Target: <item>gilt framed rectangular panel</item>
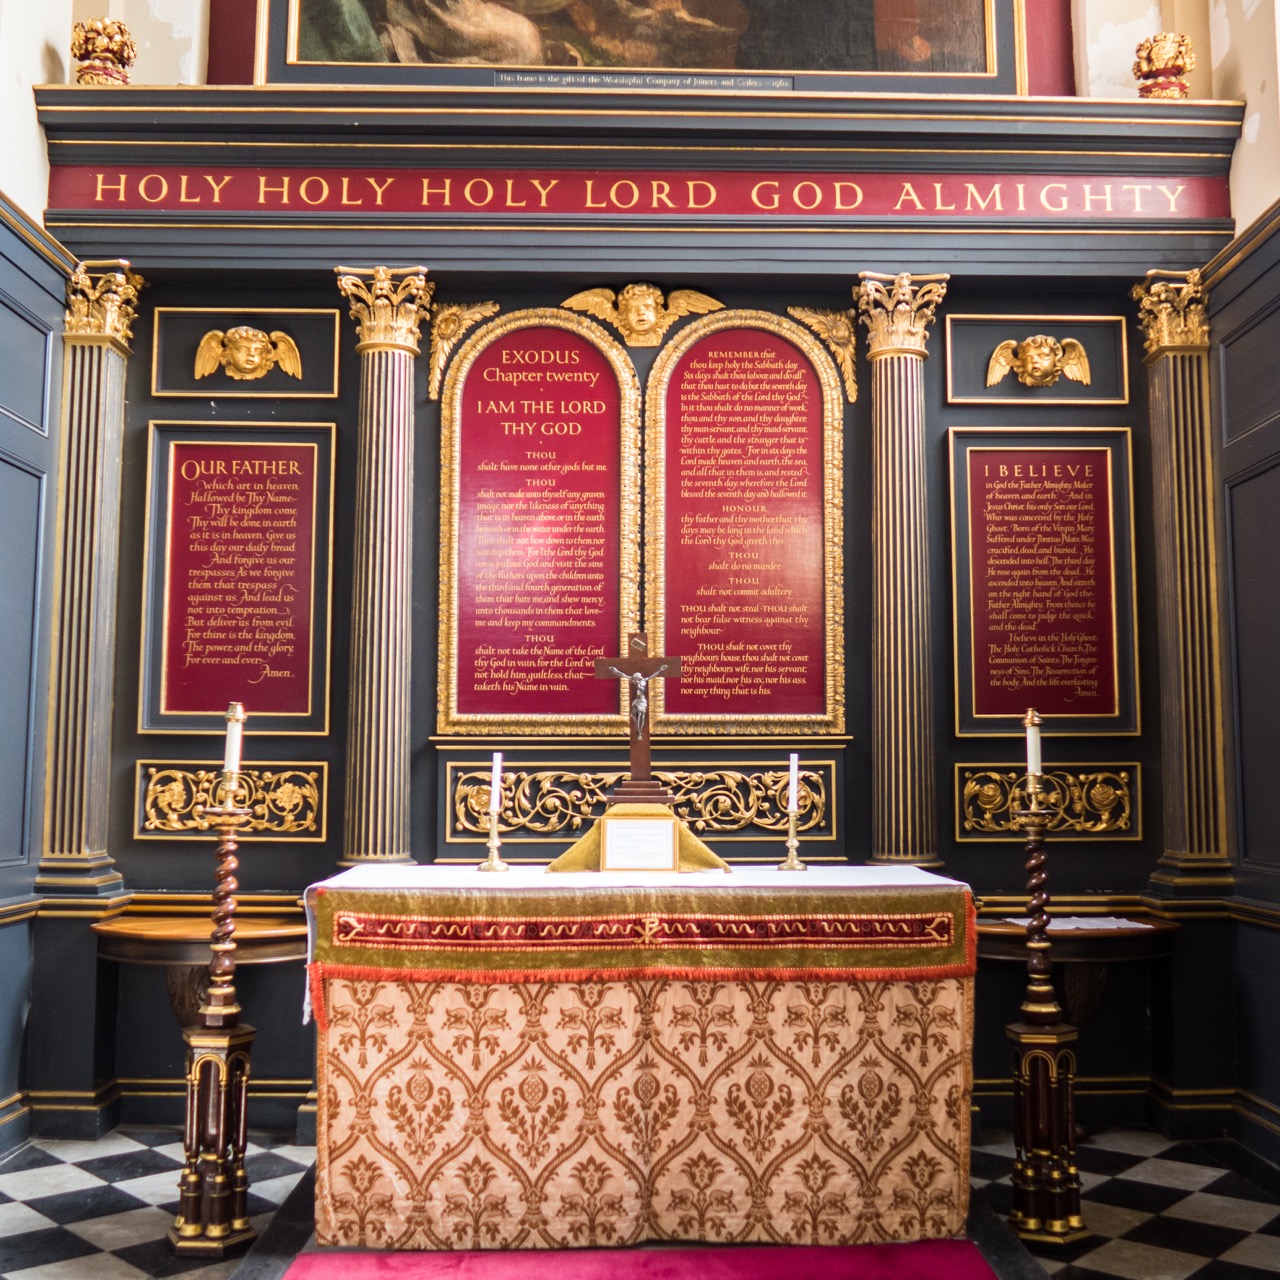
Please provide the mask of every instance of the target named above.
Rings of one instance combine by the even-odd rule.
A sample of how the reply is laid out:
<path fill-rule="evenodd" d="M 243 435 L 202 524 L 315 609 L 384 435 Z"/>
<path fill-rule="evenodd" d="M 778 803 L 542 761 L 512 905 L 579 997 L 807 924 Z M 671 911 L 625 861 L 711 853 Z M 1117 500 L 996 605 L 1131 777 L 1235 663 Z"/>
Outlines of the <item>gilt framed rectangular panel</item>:
<path fill-rule="evenodd" d="M 596 679 L 595 658 L 619 655 L 628 632 L 638 629 L 640 542 L 639 447 L 639 386 L 626 351 L 595 321 L 566 311 L 536 308 L 499 317 L 477 328 L 453 358 L 443 391 L 438 722 L 439 733 L 626 733 L 625 694 L 619 681 Z"/>
<path fill-rule="evenodd" d="M 150 425 L 148 460 L 149 491 L 145 539 L 139 732 L 220 733 L 225 729 L 225 710 L 232 700 L 245 704 L 248 733 L 326 734 L 329 721 L 334 426 L 330 424 L 258 422 L 214 423 L 157 421 Z"/>
<path fill-rule="evenodd" d="M 812 333 L 788 318 L 761 311 L 723 310 L 686 325 L 662 350 L 648 380 L 646 416 L 646 621 L 651 650 L 681 658 L 682 677 L 663 680 L 652 699 L 656 733 L 844 733 L 843 566 L 843 395 L 835 363 Z"/>
<path fill-rule="evenodd" d="M 876 90 L 980 94 L 1025 92 L 1026 56 L 1022 0 L 684 0 L 661 6 L 618 5 L 592 0 L 540 0 L 539 4 L 476 0 L 464 6 L 440 0 L 260 0 L 256 77 L 257 82 L 315 82 L 484 88 L 726 92 L 747 94 Z"/>
<path fill-rule="evenodd" d="M 956 732 L 960 736 L 1022 734 L 1021 718 L 1030 706 L 1042 714 L 1047 734 L 1137 734 L 1139 729 L 1131 442 L 1128 428 L 1010 428 L 952 428 L 949 434 L 951 474 Z"/>

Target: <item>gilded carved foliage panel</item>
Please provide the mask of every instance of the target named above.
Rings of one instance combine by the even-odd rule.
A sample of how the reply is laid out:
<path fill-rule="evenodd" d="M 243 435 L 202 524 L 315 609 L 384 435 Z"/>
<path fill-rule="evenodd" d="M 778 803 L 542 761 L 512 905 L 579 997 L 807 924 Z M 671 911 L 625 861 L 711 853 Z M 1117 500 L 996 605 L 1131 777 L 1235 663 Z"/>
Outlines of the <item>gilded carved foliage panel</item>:
<path fill-rule="evenodd" d="M 971 1019 L 971 983 L 961 979 L 846 983 L 728 980 L 636 980 L 530 984 L 329 980 L 328 1025 L 322 1041 L 317 1221 L 321 1244 L 432 1249 L 601 1246 L 655 1239 L 845 1243 L 952 1235 L 962 1229 L 967 1207 L 968 1062 L 962 1049 Z"/>

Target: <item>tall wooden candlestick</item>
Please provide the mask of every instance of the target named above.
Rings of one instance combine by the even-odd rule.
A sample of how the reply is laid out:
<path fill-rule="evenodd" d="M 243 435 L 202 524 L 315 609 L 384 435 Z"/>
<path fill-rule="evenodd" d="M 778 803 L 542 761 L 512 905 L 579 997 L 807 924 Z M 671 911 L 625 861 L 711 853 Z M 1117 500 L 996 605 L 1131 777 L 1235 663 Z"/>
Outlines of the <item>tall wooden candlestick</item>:
<path fill-rule="evenodd" d="M 173 1252 L 181 1256 L 224 1257 L 246 1246 L 257 1236 L 249 1223 L 247 1203 L 249 1181 L 245 1165 L 247 1138 L 247 1093 L 254 1028 L 239 1022 L 240 1010 L 234 984 L 236 945 L 234 941 L 238 862 L 236 832 L 251 816 L 250 810 L 238 806 L 240 731 L 246 715 L 239 703 L 228 709 L 225 768 L 216 804 L 203 812 L 217 834 L 209 984 L 194 1025 L 185 1028 L 187 1093 L 184 1132 L 184 1165 L 179 1184 L 179 1210 L 168 1236 Z"/>
<path fill-rule="evenodd" d="M 1081 1214 L 1079 1173 L 1075 1153 L 1074 1089 L 1076 1028 L 1065 1022 L 1053 987 L 1050 957 L 1048 871 L 1044 844 L 1048 817 L 1040 805 L 1040 717 L 1030 709 L 1023 722 L 1028 731 L 1028 762 L 1036 768 L 1027 775 L 1027 807 L 1017 814 L 1026 834 L 1028 908 L 1027 939 L 1027 987 L 1020 1010 L 1021 1019 L 1005 1028 L 1013 1046 L 1014 1124 L 1015 1163 L 1012 1177 L 1014 1196 L 1009 1222 L 1020 1239 L 1064 1245 L 1090 1236 Z"/>

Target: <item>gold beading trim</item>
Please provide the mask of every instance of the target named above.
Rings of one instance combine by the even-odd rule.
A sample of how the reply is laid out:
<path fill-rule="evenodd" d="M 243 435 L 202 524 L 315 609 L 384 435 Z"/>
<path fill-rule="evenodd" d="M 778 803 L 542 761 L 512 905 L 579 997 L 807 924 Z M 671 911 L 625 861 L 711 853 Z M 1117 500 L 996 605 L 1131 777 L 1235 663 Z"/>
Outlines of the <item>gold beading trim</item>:
<path fill-rule="evenodd" d="M 430 337 L 428 399 L 439 400 L 445 367 L 455 346 L 472 326 L 480 320 L 496 314 L 500 308 L 497 302 L 488 301 L 475 304 L 453 303 L 445 304 L 435 303 L 431 309 L 432 319 Z"/>
<path fill-rule="evenodd" d="M 825 710 L 823 714 L 758 716 L 721 714 L 716 716 L 666 715 L 663 684 L 655 687 L 652 726 L 655 732 L 727 735 L 807 732 L 838 735 L 845 730 L 845 694 L 843 580 L 843 410 L 839 375 L 822 345 L 805 328 L 783 317 L 757 310 L 724 310 L 694 322 L 677 335 L 655 361 L 646 386 L 646 571 L 645 630 L 665 646 L 667 552 L 665 539 L 667 431 L 666 410 L 668 385 L 679 361 L 698 340 L 724 329 L 753 328 L 778 335 L 796 346 L 809 361 L 823 393 L 823 485 L 825 681 Z"/>
<path fill-rule="evenodd" d="M 1146 281 L 1133 285 L 1131 296 L 1139 305 L 1138 321 L 1146 340 L 1147 362 L 1169 352 L 1206 350 L 1209 344 L 1209 329 L 1206 312 L 1207 296 L 1199 269 L 1183 272 L 1152 270 L 1147 273 Z"/>
<path fill-rule="evenodd" d="M 338 288 L 350 304 L 350 314 L 357 326 L 359 341 L 356 348 L 358 353 L 373 350 L 404 351 L 416 357 L 419 353 L 420 325 L 428 313 L 428 306 L 436 285 L 426 281 L 427 267 L 390 268 L 385 266 L 364 269 L 336 267 Z"/>
<path fill-rule="evenodd" d="M 1061 838 L 1139 839 L 1141 822 L 1140 795 L 1140 765 L 1134 761 L 1122 764 L 1090 765 L 1056 769 L 1043 774 L 1038 804 L 1046 812 L 1047 830 Z M 1018 841 L 1025 837 L 1019 814 L 1028 804 L 1025 770 L 1019 767 L 956 764 L 957 841 L 969 841 L 1003 837 Z"/>
<path fill-rule="evenodd" d="M 738 769 L 653 771 L 653 776 L 675 795 L 674 812 L 698 834 L 736 833 L 751 827 L 772 833 L 787 831 L 788 768 L 780 767 L 747 772 Z M 501 830 L 546 836 L 564 832 L 579 832 L 603 814 L 611 801 L 610 791 L 629 774 L 625 768 L 611 771 L 515 770 L 504 773 L 499 821 Z M 452 775 L 451 803 L 453 831 L 487 835 L 490 773 L 487 767 L 475 770 L 460 769 Z M 822 830 L 829 824 L 828 778 L 821 771 L 800 771 L 798 829 L 804 831 Z"/>
<path fill-rule="evenodd" d="M 600 736 L 627 732 L 625 685 L 619 686 L 619 711 L 616 716 L 525 713 L 518 715 L 462 715 L 457 708 L 460 485 L 459 465 L 463 424 L 461 389 L 475 360 L 492 342 L 523 328 L 549 327 L 565 330 L 585 339 L 606 357 L 617 379 L 619 395 L 619 645 L 628 633 L 639 629 L 640 529 L 640 391 L 636 371 L 626 351 L 593 320 L 551 307 L 517 311 L 485 325 L 468 339 L 449 368 L 445 382 L 441 411 L 441 504 L 439 597 L 441 642 L 439 652 L 437 700 L 437 733 L 446 734 L 568 733 Z"/>
<path fill-rule="evenodd" d="M 67 287 L 68 308 L 65 314 L 65 336 L 71 338 L 88 337 L 107 340 L 119 344 L 125 355 L 129 354 L 128 344 L 140 292 L 146 285 L 144 278 L 131 270 L 131 265 L 126 259 L 81 261 L 73 272 Z M 95 279 L 90 273 L 92 269 L 100 269 Z"/>
<path fill-rule="evenodd" d="M 240 838 L 307 840 L 320 842 L 325 839 L 329 766 L 322 761 L 248 766 L 239 772 L 236 803 L 251 810 L 251 817 L 238 834 Z M 135 838 L 180 838 L 200 835 L 213 827 L 206 811 L 225 797 L 224 774 L 218 762 L 137 761 L 136 770 Z"/>
<path fill-rule="evenodd" d="M 815 331 L 823 340 L 841 372 L 847 401 L 851 404 L 857 401 L 856 363 L 856 320 L 854 310 L 814 309 L 790 305 L 788 313 Z"/>
<path fill-rule="evenodd" d="M 868 358 L 872 360 L 891 354 L 909 354 L 924 358 L 927 354 L 927 329 L 934 321 L 936 309 L 945 297 L 949 274 L 939 274 L 914 276 L 906 272 L 890 275 L 874 272 L 859 272 L 860 283 L 855 292 L 860 318 L 868 331 Z"/>

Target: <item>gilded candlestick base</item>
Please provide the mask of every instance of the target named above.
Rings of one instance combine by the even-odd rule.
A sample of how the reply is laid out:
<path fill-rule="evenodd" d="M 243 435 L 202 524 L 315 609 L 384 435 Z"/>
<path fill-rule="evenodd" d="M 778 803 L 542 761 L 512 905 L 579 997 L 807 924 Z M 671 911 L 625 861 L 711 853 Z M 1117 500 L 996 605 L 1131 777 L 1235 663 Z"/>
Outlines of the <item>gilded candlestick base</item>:
<path fill-rule="evenodd" d="M 797 831 L 798 814 L 794 811 L 788 813 L 788 837 L 786 843 L 787 855 L 785 860 L 778 865 L 778 869 L 782 871 L 802 871 L 807 870 L 807 866 L 798 857 L 798 851 L 799 841 Z"/>
<path fill-rule="evenodd" d="M 504 872 L 510 870 L 510 864 L 502 860 L 499 855 L 500 846 L 499 827 L 499 817 L 497 813 L 490 813 L 489 822 L 488 855 L 486 861 L 479 865 L 478 870 L 482 872 Z"/>

